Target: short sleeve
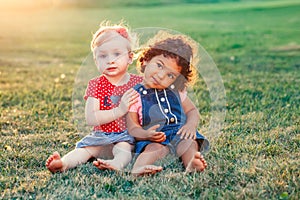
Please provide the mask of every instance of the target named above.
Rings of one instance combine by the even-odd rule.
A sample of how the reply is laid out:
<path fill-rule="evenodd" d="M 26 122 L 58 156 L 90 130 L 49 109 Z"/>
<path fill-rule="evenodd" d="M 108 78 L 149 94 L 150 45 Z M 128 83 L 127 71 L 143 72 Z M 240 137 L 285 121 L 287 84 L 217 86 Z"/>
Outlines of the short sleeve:
<path fill-rule="evenodd" d="M 138 113 L 138 112 L 142 105 L 141 98 L 139 97 L 137 102 L 134 104 L 130 106 L 129 111 L 129 112 L 133 112 Z"/>
<path fill-rule="evenodd" d="M 184 103 L 185 98 L 186 100 L 187 95 L 187 91 L 185 88 L 183 91 L 179 91 L 179 95 L 182 103 L 183 101 Z"/>
<path fill-rule="evenodd" d="M 139 120 L 140 125 L 142 125 L 142 104 L 140 96 L 138 99 L 138 102 L 134 104 L 129 108 L 129 112 L 137 113 Z"/>
<path fill-rule="evenodd" d="M 94 80 L 90 80 L 86 89 L 85 96 L 84 94 L 84 98 L 86 101 L 88 97 L 91 97 L 98 98 L 98 91 L 97 93 L 98 86 L 97 82 Z"/>

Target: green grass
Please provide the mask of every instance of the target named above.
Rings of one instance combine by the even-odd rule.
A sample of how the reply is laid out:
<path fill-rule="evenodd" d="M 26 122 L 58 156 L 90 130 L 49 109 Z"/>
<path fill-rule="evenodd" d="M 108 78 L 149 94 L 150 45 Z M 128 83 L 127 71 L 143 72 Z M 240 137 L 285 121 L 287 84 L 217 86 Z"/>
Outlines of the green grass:
<path fill-rule="evenodd" d="M 300 4 L 297 0 L 284 1 L 245 2 L 212 4 L 178 5 L 162 7 L 95 8 L 53 9 L 37 10 L 31 13 L 23 11 L 4 11 L 0 13 L 0 98 L 1 110 L 0 127 L 1 131 L 0 146 L 0 194 L 2 199 L 94 199 L 98 198 L 119 199 L 280 199 L 300 199 L 299 151 L 300 143 L 299 128 L 300 98 L 299 94 L 300 36 Z M 195 88 L 201 114 L 204 134 L 211 140 L 211 150 L 206 156 L 209 166 L 205 173 L 186 175 L 177 159 L 170 157 L 163 163 L 166 169 L 153 177 L 143 178 L 134 178 L 129 174 L 130 167 L 123 173 L 101 172 L 88 163 L 63 174 L 50 174 L 44 165 L 46 159 L 54 150 L 64 154 L 70 151 L 82 136 L 73 122 L 72 103 L 72 96 L 74 80 L 82 63 L 89 53 L 89 42 L 100 21 L 106 18 L 116 22 L 124 18 L 132 28 L 157 26 L 177 30 L 190 36 L 201 44 L 213 58 L 222 76 L 226 92 L 226 118 L 221 134 L 216 135 L 205 132 L 210 120 L 211 112 L 209 92 L 202 80 Z"/>

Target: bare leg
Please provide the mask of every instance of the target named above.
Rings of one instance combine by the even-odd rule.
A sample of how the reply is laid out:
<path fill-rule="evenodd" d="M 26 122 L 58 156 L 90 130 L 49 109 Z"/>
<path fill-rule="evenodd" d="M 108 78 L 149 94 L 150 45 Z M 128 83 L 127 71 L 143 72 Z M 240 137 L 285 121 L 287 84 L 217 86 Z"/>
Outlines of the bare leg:
<path fill-rule="evenodd" d="M 99 169 L 102 170 L 107 170 L 105 169 L 112 170 L 120 170 L 127 166 L 131 160 L 132 158 L 132 152 L 133 146 L 126 142 L 122 142 L 115 144 L 112 151 L 114 158 L 111 160 L 98 159 L 92 163 Z"/>
<path fill-rule="evenodd" d="M 151 165 L 154 163 L 158 160 L 164 157 L 169 153 L 169 149 L 163 145 L 158 143 L 152 143 L 148 145 L 147 145 L 145 149 L 138 157 L 134 165 L 132 170 L 132 174 L 138 176 L 154 174 L 160 171 L 162 171 L 163 168 L 160 166 Z"/>
<path fill-rule="evenodd" d="M 207 166 L 207 164 L 205 160 L 201 154 L 198 150 L 198 144 L 196 141 L 192 140 L 184 140 L 180 142 L 177 148 L 177 153 L 181 158 L 186 169 L 186 172 L 200 171 L 204 171 L 204 170 Z"/>
<path fill-rule="evenodd" d="M 71 151 L 67 154 L 61 158 L 58 152 L 54 152 L 51 156 L 50 155 L 46 162 L 46 167 L 53 173 L 59 172 L 63 172 L 71 168 L 73 168 L 79 165 L 87 162 L 90 158 L 94 157 L 99 154 L 99 152 L 104 147 L 96 146 L 98 147 L 94 147 L 90 146 L 92 147 L 78 148 L 77 148 Z"/>

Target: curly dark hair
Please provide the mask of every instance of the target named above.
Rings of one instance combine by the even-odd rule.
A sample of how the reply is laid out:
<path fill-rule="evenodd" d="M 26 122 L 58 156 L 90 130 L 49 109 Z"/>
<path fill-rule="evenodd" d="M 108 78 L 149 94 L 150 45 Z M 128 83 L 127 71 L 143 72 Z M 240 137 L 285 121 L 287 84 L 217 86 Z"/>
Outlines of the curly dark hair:
<path fill-rule="evenodd" d="M 193 62 L 194 50 L 189 40 L 185 37 L 181 35 L 172 35 L 168 34 L 168 38 L 162 39 L 161 38 L 161 33 L 159 38 L 157 35 L 153 40 L 155 40 L 155 43 L 151 45 L 151 44 L 141 52 L 139 56 L 137 61 L 137 65 L 142 73 L 144 73 L 145 67 L 144 62 L 148 62 L 154 57 L 161 55 L 168 58 L 172 58 L 176 60 L 177 65 L 181 67 L 181 76 L 178 77 L 173 84 L 174 84 L 175 88 L 181 91 L 187 87 L 188 83 L 194 82 L 196 78 L 196 74 L 192 62 Z M 155 38 L 161 39 L 158 42 Z"/>

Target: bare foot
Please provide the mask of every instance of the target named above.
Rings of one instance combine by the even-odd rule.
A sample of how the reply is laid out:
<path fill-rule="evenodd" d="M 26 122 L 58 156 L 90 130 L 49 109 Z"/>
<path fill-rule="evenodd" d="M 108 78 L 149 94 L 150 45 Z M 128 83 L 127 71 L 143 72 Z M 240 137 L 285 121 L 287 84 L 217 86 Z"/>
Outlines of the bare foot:
<path fill-rule="evenodd" d="M 152 175 L 163 170 L 164 169 L 160 166 L 150 165 L 145 165 L 147 166 L 143 166 L 136 169 L 132 170 L 132 174 L 136 176 Z"/>
<path fill-rule="evenodd" d="M 207 164 L 204 158 L 201 154 L 200 152 L 196 152 L 194 155 L 193 159 L 190 162 L 186 168 L 186 172 L 191 172 L 198 171 L 202 172 L 207 166 Z"/>
<path fill-rule="evenodd" d="M 116 167 L 112 166 L 110 162 L 105 160 L 99 159 L 95 160 L 97 161 L 93 161 L 93 165 L 97 167 L 98 169 L 103 170 L 111 170 L 118 171 L 118 169 Z"/>
<path fill-rule="evenodd" d="M 60 156 L 58 152 L 54 152 L 47 160 L 46 162 L 46 166 L 50 172 L 51 171 L 53 173 L 59 172 L 63 172 L 63 163 Z"/>

